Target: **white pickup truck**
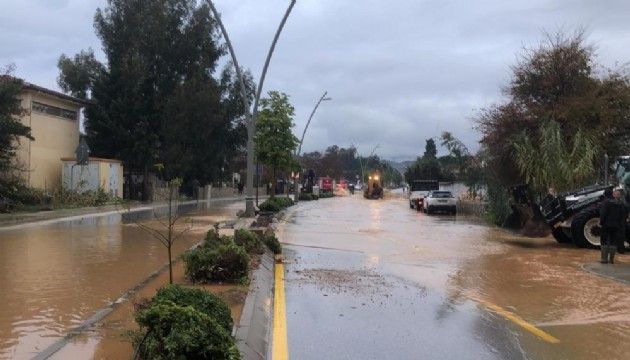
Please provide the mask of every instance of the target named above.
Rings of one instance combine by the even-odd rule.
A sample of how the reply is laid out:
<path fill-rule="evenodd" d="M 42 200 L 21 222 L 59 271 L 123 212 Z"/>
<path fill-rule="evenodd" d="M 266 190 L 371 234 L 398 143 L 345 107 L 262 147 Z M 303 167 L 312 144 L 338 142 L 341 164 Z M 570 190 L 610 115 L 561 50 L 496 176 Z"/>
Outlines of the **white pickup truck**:
<path fill-rule="evenodd" d="M 409 197 L 409 204 L 410 208 L 415 209 L 419 211 L 423 209 L 423 205 L 424 199 L 428 194 L 432 190 L 439 190 L 439 182 L 436 180 L 415 180 L 410 184 Z"/>

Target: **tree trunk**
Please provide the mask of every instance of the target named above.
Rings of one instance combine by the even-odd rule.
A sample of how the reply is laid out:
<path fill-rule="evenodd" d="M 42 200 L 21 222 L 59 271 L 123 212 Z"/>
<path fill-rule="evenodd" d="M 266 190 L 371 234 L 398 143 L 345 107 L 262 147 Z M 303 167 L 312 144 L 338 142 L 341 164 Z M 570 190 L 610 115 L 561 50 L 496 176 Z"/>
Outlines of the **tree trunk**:
<path fill-rule="evenodd" d="M 275 198 L 275 194 L 277 185 L 276 171 L 277 170 L 273 169 L 272 174 L 272 182 L 271 180 L 272 186 L 270 198 L 272 199 Z"/>

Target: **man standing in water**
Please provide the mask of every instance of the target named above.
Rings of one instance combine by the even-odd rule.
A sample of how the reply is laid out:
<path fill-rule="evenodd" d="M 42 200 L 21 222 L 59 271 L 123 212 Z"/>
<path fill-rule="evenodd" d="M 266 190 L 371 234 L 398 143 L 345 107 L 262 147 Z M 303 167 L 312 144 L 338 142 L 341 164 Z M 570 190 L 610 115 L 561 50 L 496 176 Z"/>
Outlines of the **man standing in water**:
<path fill-rule="evenodd" d="M 600 262 L 604 264 L 614 264 L 614 259 L 620 235 L 624 233 L 622 231 L 628 216 L 628 207 L 622 199 L 622 194 L 620 190 L 614 190 L 612 194 L 613 198 L 605 201 L 602 206 L 600 214 L 600 219 L 599 224 L 602 228 L 601 245 L 601 258 Z"/>

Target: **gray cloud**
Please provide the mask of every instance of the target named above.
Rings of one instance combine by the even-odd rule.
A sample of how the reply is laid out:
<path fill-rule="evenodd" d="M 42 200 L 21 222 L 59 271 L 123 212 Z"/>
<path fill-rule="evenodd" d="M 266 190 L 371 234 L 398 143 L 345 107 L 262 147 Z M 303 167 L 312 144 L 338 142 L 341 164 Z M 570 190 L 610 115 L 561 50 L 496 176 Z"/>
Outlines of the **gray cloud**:
<path fill-rule="evenodd" d="M 441 131 L 450 131 L 473 151 L 478 148 L 479 134 L 474 131 L 471 119 L 478 110 L 502 101 L 501 88 L 510 81 L 510 68 L 524 48 L 537 46 L 544 38 L 544 31 L 573 31 L 580 27 L 586 28 L 588 41 L 597 46 L 597 63 L 613 68 L 630 61 L 629 34 L 626 16 L 630 11 L 630 2 L 623 0 L 549 0 L 513 1 L 486 0 L 474 1 L 455 0 L 439 1 L 404 0 L 376 1 L 300 0 L 296 4 L 281 36 L 271 63 L 263 91 L 276 90 L 287 93 L 296 109 L 295 134 L 300 137 L 310 114 L 322 93 L 327 90 L 333 100 L 322 103 L 314 116 L 305 138 L 303 152 L 324 150 L 331 145 L 347 147 L 353 144 L 366 155 L 378 144 L 377 154 L 385 158 L 413 159 L 423 153 L 426 138 L 438 138 Z M 24 0 L 4 3 L 0 21 L 0 64 L 16 63 L 18 77 L 56 90 L 56 61 L 61 53 L 72 55 L 89 46 L 99 52 L 101 45 L 93 31 L 93 17 L 97 7 L 106 6 L 106 0 Z M 234 44 L 241 66 L 251 69 L 258 81 L 271 40 L 290 0 L 216 0 L 215 5 L 220 12 Z"/>

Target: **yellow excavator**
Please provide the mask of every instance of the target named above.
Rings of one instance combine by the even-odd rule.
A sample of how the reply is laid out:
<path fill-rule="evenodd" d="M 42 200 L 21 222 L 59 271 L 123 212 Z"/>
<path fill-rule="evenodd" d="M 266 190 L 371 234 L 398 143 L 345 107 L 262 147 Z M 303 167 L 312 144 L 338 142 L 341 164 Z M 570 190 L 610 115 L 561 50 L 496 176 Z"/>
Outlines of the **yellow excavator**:
<path fill-rule="evenodd" d="M 364 190 L 364 198 L 369 199 L 376 199 L 383 198 L 383 190 L 382 179 L 380 171 L 376 170 L 375 172 L 369 175 L 367 185 Z"/>

